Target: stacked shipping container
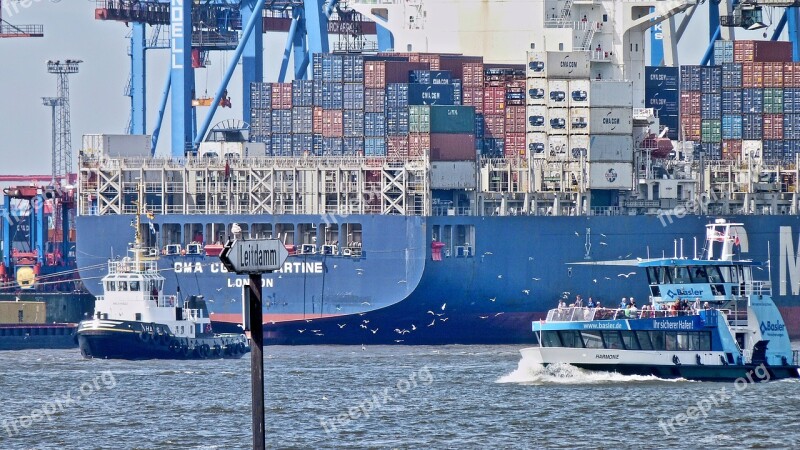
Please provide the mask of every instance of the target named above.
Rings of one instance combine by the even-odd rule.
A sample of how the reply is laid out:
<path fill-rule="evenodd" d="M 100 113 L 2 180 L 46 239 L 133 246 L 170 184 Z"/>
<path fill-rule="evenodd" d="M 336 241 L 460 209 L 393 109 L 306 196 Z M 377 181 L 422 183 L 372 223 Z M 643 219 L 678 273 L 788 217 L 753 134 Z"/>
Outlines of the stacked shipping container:
<path fill-rule="evenodd" d="M 800 130 L 795 124 L 800 122 L 798 103 L 800 99 L 800 79 L 796 80 L 800 65 L 791 62 L 791 43 L 763 41 L 716 41 L 714 50 L 715 62 L 722 65 L 708 67 L 681 66 L 680 122 L 683 139 L 698 142 L 708 159 L 740 159 L 744 150 L 749 156 L 762 157 L 766 160 L 794 160 L 800 145 Z"/>
<path fill-rule="evenodd" d="M 666 137 L 674 140 L 678 140 L 679 106 L 679 72 L 677 67 L 646 67 L 645 72 L 645 106 L 655 110 L 661 126 L 667 127 L 667 132 Z"/>

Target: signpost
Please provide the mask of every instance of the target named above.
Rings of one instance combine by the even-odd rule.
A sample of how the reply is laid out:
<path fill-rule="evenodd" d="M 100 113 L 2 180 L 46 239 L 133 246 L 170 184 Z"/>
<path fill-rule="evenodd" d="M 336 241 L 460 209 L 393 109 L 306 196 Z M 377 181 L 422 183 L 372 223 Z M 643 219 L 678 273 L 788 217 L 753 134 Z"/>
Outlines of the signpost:
<path fill-rule="evenodd" d="M 282 242 L 277 239 L 265 239 L 243 240 L 236 239 L 227 242 L 219 257 L 223 265 L 231 272 L 249 275 L 249 284 L 244 288 L 245 298 L 249 299 L 249 318 L 245 318 L 245 331 L 250 331 L 251 339 L 251 372 L 252 394 L 253 448 L 257 450 L 265 449 L 264 383 L 263 364 L 262 284 L 262 273 L 279 270 L 288 256 L 288 252 Z"/>

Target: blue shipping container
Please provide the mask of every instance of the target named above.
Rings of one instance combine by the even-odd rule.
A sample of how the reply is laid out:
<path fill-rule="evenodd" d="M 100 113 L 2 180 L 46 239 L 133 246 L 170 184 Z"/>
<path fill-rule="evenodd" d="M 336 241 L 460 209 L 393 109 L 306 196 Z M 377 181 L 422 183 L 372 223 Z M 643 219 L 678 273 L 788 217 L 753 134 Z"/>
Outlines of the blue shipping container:
<path fill-rule="evenodd" d="M 655 89 L 666 89 L 677 90 L 679 87 L 679 69 L 675 67 L 647 66 L 645 69 L 645 85 L 646 89 L 654 88 Z"/>
<path fill-rule="evenodd" d="M 363 55 L 344 55 L 343 72 L 343 80 L 346 82 L 358 82 L 360 83 L 364 81 L 364 64 Z"/>
<path fill-rule="evenodd" d="M 408 99 L 409 105 L 453 105 L 453 85 L 437 85 L 409 84 Z"/>
<path fill-rule="evenodd" d="M 708 67 L 703 67 L 701 71 L 701 91 L 704 93 L 720 93 L 722 86 L 722 66 L 710 66 Z"/>
<path fill-rule="evenodd" d="M 292 83 L 292 106 L 308 107 L 313 106 L 313 89 L 314 83 L 310 80 L 294 80 Z"/>
<path fill-rule="evenodd" d="M 387 135 L 394 136 L 406 136 L 409 132 L 409 111 L 406 109 L 387 109 L 386 117 L 387 129 Z"/>
<path fill-rule="evenodd" d="M 343 154 L 346 156 L 353 156 L 360 155 L 364 153 L 364 137 L 345 137 L 343 141 Z"/>
<path fill-rule="evenodd" d="M 271 112 L 272 132 L 278 134 L 288 134 L 292 132 L 292 110 L 272 110 Z"/>
<path fill-rule="evenodd" d="M 762 145 L 763 159 L 769 161 L 774 161 L 782 159 L 783 151 L 783 140 L 763 140 Z"/>
<path fill-rule="evenodd" d="M 502 158 L 504 155 L 504 140 L 501 138 L 483 138 L 484 145 L 481 152 L 481 156 L 489 158 Z"/>
<path fill-rule="evenodd" d="M 383 89 L 375 89 L 367 88 L 365 90 L 365 94 L 364 106 L 365 112 L 372 113 L 384 112 L 386 108 L 386 91 Z"/>
<path fill-rule="evenodd" d="M 364 135 L 368 137 L 382 137 L 386 136 L 386 116 L 381 113 L 365 113 L 364 118 Z"/>
<path fill-rule="evenodd" d="M 409 73 L 409 83 L 430 84 L 450 84 L 451 78 L 451 72 L 444 70 L 411 70 Z"/>
<path fill-rule="evenodd" d="M 783 142 L 783 148 L 782 159 L 785 161 L 795 161 L 798 154 L 800 154 L 800 140 L 788 140 L 784 139 Z"/>
<path fill-rule="evenodd" d="M 309 133 L 313 133 L 313 109 L 310 107 L 294 107 L 292 110 L 292 132 L 300 134 Z"/>
<path fill-rule="evenodd" d="M 722 65 L 722 88 L 742 88 L 742 75 L 743 77 L 742 64 L 740 63 L 727 63 Z"/>
<path fill-rule="evenodd" d="M 742 139 L 747 140 L 761 140 L 763 136 L 763 129 L 762 114 L 742 114 Z"/>
<path fill-rule="evenodd" d="M 360 110 L 345 110 L 343 113 L 343 132 L 345 137 L 364 137 L 365 121 L 365 113 Z"/>
<path fill-rule="evenodd" d="M 302 156 L 305 154 L 311 154 L 312 152 L 313 143 L 312 134 L 308 133 L 309 134 L 292 134 L 292 152 L 293 156 Z"/>
<path fill-rule="evenodd" d="M 713 57 L 713 64 L 719 65 L 725 63 L 732 63 L 734 60 L 734 41 L 717 40 L 714 42 Z"/>
<path fill-rule="evenodd" d="M 789 140 L 793 140 L 800 139 L 800 113 L 792 113 L 788 114 L 783 114 L 783 138 Z"/>
<path fill-rule="evenodd" d="M 722 127 L 721 136 L 723 140 L 731 139 L 740 140 L 742 139 L 742 119 L 741 115 L 722 115 Z"/>
<path fill-rule="evenodd" d="M 678 90 L 646 90 L 646 100 L 645 104 L 647 108 L 652 108 L 658 111 L 659 115 L 664 114 L 670 114 L 668 115 L 678 114 L 679 110 L 679 105 Z"/>
<path fill-rule="evenodd" d="M 702 143 L 701 148 L 705 153 L 705 158 L 708 160 L 722 160 L 721 143 Z"/>
<path fill-rule="evenodd" d="M 292 156 L 292 134 L 273 134 L 271 141 L 272 155 L 277 156 Z"/>
<path fill-rule="evenodd" d="M 721 93 L 703 93 L 701 96 L 701 119 L 720 119 L 722 111 L 721 106 Z"/>
<path fill-rule="evenodd" d="M 320 134 L 314 134 L 312 138 L 312 151 L 313 155 L 321 156 L 324 154 L 323 149 L 323 136 Z"/>
<path fill-rule="evenodd" d="M 452 79 L 451 83 L 453 87 L 453 99 L 454 105 L 462 105 L 463 101 L 462 90 L 462 83 L 460 79 Z"/>
<path fill-rule="evenodd" d="M 386 140 L 383 138 L 365 138 L 365 156 L 386 156 Z"/>
<path fill-rule="evenodd" d="M 700 81 L 702 66 L 698 66 L 689 65 L 680 67 L 680 91 L 701 91 L 701 79 Z"/>
<path fill-rule="evenodd" d="M 800 88 L 784 88 L 783 93 L 783 103 L 784 113 L 800 113 Z"/>
<path fill-rule="evenodd" d="M 320 78 L 313 80 L 313 106 L 317 106 L 321 107 L 323 103 L 323 83 Z"/>
<path fill-rule="evenodd" d="M 759 88 L 746 88 L 742 90 L 742 113 L 747 114 L 759 114 L 763 113 L 764 104 L 763 101 L 763 89 Z"/>
<path fill-rule="evenodd" d="M 322 66 L 323 54 L 319 53 L 314 53 L 312 59 L 312 78 L 321 82 L 323 77 Z"/>
<path fill-rule="evenodd" d="M 343 103 L 344 109 L 357 110 L 364 110 L 364 85 L 361 83 L 345 83 L 343 89 Z"/>
<path fill-rule="evenodd" d="M 343 142 L 342 138 L 336 137 L 323 137 L 323 151 L 324 155 L 329 156 L 341 156 L 343 152 Z"/>
<path fill-rule="evenodd" d="M 323 109 L 332 110 L 338 110 L 343 109 L 343 83 L 324 82 L 322 86 L 322 105 Z"/>
<path fill-rule="evenodd" d="M 742 111 L 742 91 L 739 89 L 724 89 L 722 92 L 722 114 L 740 114 Z"/>
<path fill-rule="evenodd" d="M 409 104 L 409 85 L 405 83 L 388 83 L 386 89 L 386 108 L 406 108 Z"/>
<path fill-rule="evenodd" d="M 325 82 L 336 82 L 341 83 L 344 81 L 343 76 L 343 55 L 326 53 L 328 54 L 323 54 L 322 63 L 322 80 Z"/>
<path fill-rule="evenodd" d="M 485 118 L 483 113 L 475 113 L 475 128 L 474 133 L 477 139 L 483 139 L 484 137 Z"/>

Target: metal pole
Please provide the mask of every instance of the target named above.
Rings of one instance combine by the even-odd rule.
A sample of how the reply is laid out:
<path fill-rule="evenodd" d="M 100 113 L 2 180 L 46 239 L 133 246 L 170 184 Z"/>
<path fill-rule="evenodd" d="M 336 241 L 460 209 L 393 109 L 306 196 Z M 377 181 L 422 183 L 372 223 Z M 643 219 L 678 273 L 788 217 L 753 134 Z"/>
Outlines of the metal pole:
<path fill-rule="evenodd" d="M 250 316 L 249 325 L 251 337 L 251 372 L 252 394 L 252 416 L 253 450 L 265 450 L 265 426 L 264 393 L 263 352 L 262 294 L 262 274 L 249 274 L 249 296 Z"/>
<path fill-rule="evenodd" d="M 52 101 L 51 105 L 51 120 L 52 128 L 51 133 L 52 171 L 52 184 L 55 185 L 57 175 L 58 175 L 57 159 L 56 140 L 57 142 L 56 131 L 56 108 L 58 104 L 58 101 Z"/>

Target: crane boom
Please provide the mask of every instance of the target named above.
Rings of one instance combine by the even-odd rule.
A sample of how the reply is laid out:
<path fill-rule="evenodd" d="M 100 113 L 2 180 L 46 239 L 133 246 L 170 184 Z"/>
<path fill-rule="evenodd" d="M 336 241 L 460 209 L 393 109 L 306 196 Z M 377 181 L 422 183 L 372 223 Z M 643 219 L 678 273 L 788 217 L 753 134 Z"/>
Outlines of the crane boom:
<path fill-rule="evenodd" d="M 793 7 L 800 6 L 800 0 L 741 0 L 733 8 L 732 15 L 720 16 L 720 25 L 728 27 L 740 27 L 749 30 L 755 30 L 768 27 L 763 21 L 762 11 L 763 7 Z"/>

